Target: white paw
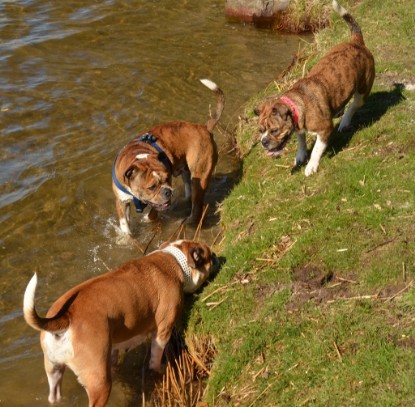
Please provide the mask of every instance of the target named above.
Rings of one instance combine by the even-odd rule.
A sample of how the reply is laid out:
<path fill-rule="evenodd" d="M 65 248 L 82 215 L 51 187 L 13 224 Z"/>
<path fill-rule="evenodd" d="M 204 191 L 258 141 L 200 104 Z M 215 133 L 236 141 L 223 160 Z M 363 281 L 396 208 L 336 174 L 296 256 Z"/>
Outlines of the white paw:
<path fill-rule="evenodd" d="M 315 163 L 310 161 L 307 165 L 305 169 L 305 176 L 307 176 L 307 177 L 317 172 L 318 168 L 318 163 Z"/>
<path fill-rule="evenodd" d="M 122 233 L 122 234 L 127 235 L 131 235 L 131 231 L 130 230 L 128 221 L 124 218 L 121 218 L 123 219 L 120 219 L 120 229 Z"/>
<path fill-rule="evenodd" d="M 143 223 L 149 223 L 153 222 L 153 219 L 150 218 L 149 213 L 148 211 L 147 213 L 142 216 L 141 221 Z"/>

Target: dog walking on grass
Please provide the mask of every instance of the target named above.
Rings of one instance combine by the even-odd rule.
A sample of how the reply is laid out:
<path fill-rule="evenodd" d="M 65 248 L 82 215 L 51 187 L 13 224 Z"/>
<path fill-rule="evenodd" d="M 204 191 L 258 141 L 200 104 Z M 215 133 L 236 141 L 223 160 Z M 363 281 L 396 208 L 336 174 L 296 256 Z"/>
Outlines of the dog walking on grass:
<path fill-rule="evenodd" d="M 351 29 L 351 37 L 349 41 L 338 45 L 331 49 L 311 70 L 306 77 L 296 82 L 293 87 L 278 98 L 264 102 L 255 112 L 259 117 L 259 131 L 261 135 L 261 143 L 269 156 L 276 157 L 280 155 L 293 133 L 297 134 L 298 146 L 295 162 L 296 166 L 306 165 L 305 172 L 306 177 L 317 172 L 322 154 L 326 149 L 333 130 L 333 118 L 343 110 L 353 96 L 353 100 L 341 120 L 338 130 L 342 131 L 348 127 L 355 112 L 366 102 L 372 87 L 375 76 L 374 57 L 365 45 L 360 27 L 351 14 L 334 0 L 332 4 L 334 9 L 343 19 Z M 306 132 L 317 137 L 309 161 L 307 151 Z"/>

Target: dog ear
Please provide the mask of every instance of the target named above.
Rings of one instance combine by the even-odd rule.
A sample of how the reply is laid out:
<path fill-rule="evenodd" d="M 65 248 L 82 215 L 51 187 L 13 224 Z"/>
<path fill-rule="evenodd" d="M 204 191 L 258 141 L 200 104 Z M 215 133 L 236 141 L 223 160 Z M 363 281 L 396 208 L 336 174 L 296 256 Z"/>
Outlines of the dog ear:
<path fill-rule="evenodd" d="M 283 103 L 279 103 L 278 106 L 273 108 L 273 113 L 279 114 L 280 116 L 284 121 L 288 119 L 287 118 L 290 112 L 289 108 Z"/>
<path fill-rule="evenodd" d="M 282 103 L 281 102 L 278 106 L 278 110 L 280 115 L 283 120 L 287 120 L 288 114 L 289 112 L 290 114 L 290 110 L 286 104 Z"/>
<path fill-rule="evenodd" d="M 205 260 L 203 256 L 203 249 L 200 247 L 196 247 L 190 250 L 190 257 L 191 261 L 188 261 L 189 266 L 193 268 L 196 268 L 204 263 Z"/>

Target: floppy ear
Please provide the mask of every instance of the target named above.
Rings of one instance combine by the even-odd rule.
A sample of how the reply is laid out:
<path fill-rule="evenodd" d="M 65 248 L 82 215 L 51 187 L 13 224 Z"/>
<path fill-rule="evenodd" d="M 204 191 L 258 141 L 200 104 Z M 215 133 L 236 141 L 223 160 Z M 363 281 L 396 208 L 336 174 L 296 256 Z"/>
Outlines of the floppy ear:
<path fill-rule="evenodd" d="M 191 249 L 189 258 L 188 262 L 189 266 L 193 268 L 196 268 L 204 263 L 203 253 L 203 249 L 200 247 L 198 247 Z"/>
<path fill-rule="evenodd" d="M 257 107 L 255 107 L 254 109 L 254 113 L 257 117 L 258 116 L 261 114 L 261 106 Z"/>
<path fill-rule="evenodd" d="M 278 105 L 275 105 L 272 110 L 274 114 L 278 114 L 283 120 L 287 120 L 288 115 L 290 112 L 290 111 L 287 106 L 283 103 L 278 103 Z"/>

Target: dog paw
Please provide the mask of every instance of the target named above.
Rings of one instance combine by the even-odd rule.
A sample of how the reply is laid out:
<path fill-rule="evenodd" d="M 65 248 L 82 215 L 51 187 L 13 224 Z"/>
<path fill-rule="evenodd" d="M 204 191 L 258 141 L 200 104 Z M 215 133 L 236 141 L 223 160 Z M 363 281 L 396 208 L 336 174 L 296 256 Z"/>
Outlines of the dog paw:
<path fill-rule="evenodd" d="M 309 162 L 305 169 L 305 176 L 307 176 L 307 177 L 317 172 L 318 168 L 318 164 L 315 164 L 311 162 Z"/>
<path fill-rule="evenodd" d="M 340 132 L 347 131 L 350 127 L 350 123 L 349 121 L 345 121 L 342 119 L 338 127 L 337 131 Z"/>
<path fill-rule="evenodd" d="M 297 167 L 305 165 L 307 161 L 308 157 L 307 155 L 297 154 L 295 159 L 294 162 L 294 166 L 298 166 Z"/>
<path fill-rule="evenodd" d="M 146 213 L 145 213 L 141 220 L 143 224 L 144 223 L 150 223 L 158 219 L 158 211 L 152 208 Z"/>
<path fill-rule="evenodd" d="M 165 373 L 167 369 L 167 366 L 163 365 L 158 366 L 160 367 L 150 367 L 149 369 L 150 375 L 151 375 L 153 379 L 160 379 Z"/>

